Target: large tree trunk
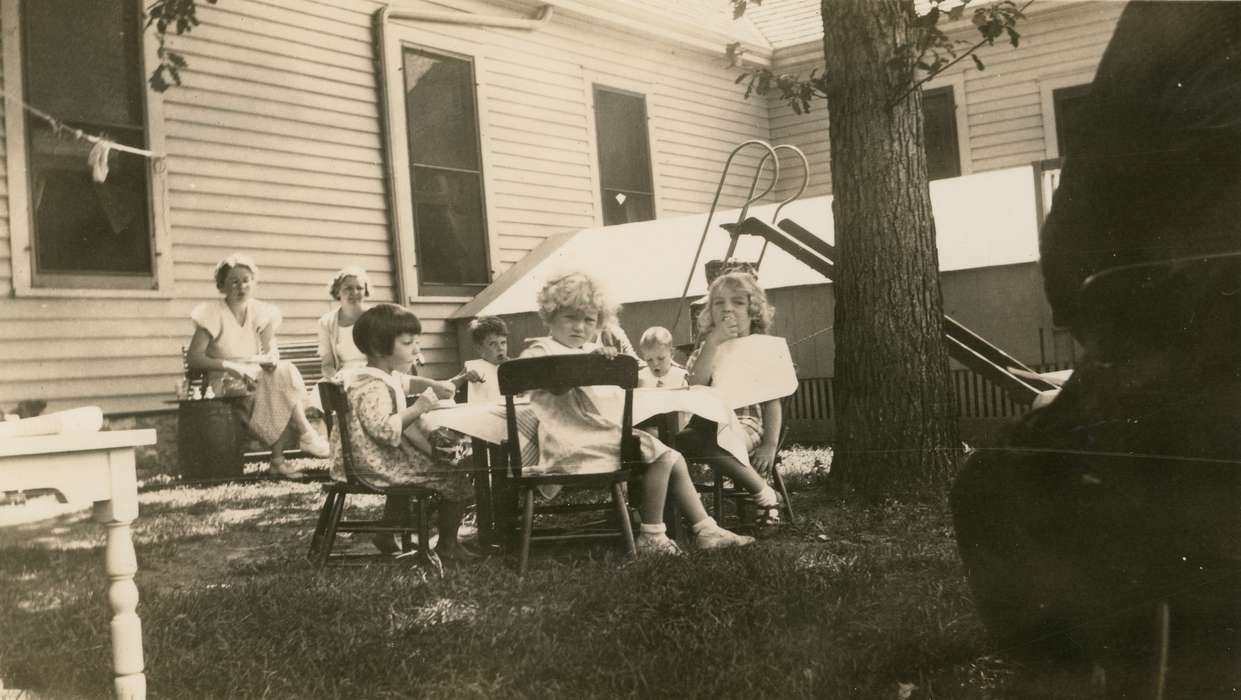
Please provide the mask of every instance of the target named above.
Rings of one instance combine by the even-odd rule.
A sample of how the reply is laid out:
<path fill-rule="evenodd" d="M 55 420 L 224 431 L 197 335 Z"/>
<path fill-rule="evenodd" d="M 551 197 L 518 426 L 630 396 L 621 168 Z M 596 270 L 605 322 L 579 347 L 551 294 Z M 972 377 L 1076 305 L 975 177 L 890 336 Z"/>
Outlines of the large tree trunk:
<path fill-rule="evenodd" d="M 955 470 L 958 442 L 943 326 L 935 232 L 926 173 L 920 90 L 891 107 L 887 105 L 909 85 L 909 67 L 892 60 L 898 47 L 910 41 L 909 21 L 899 0 L 822 0 L 836 241 L 840 259 L 835 284 L 837 443 L 832 471 L 845 487 L 870 498 L 941 493 Z"/>

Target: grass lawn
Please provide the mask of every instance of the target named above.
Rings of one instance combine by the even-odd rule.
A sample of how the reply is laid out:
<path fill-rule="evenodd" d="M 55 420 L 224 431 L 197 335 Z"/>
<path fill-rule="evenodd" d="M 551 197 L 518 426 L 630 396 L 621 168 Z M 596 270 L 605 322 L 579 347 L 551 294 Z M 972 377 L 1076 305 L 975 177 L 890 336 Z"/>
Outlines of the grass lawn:
<path fill-rule="evenodd" d="M 500 557 L 432 579 L 405 563 L 330 569 L 318 576 L 303 558 L 320 501 L 319 486 L 265 481 L 216 485 L 146 484 L 141 495 L 141 515 L 134 527 L 149 694 L 153 697 L 237 698 L 519 697 L 970 698 L 1087 696 L 1085 678 L 1030 679 L 997 655 L 972 609 L 945 509 L 893 504 L 870 508 L 829 500 L 820 489 L 827 452 L 794 448 L 786 457 L 802 525 L 778 529 L 747 549 L 625 562 L 610 549 L 535 550 L 530 574 L 522 581 Z M 49 498 L 0 509 L 0 677 L 5 687 L 30 689 L 39 698 L 108 697 L 111 687 L 108 610 L 101 561 L 103 536 L 86 509 L 32 518 Z"/>

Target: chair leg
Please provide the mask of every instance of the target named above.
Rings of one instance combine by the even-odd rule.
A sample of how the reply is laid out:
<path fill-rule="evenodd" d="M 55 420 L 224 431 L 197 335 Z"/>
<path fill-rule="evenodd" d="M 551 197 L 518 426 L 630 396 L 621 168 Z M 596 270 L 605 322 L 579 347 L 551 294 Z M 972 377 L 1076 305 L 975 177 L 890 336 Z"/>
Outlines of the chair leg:
<path fill-rule="evenodd" d="M 627 552 L 630 558 L 636 558 L 636 545 L 633 534 L 632 526 L 621 482 L 612 483 L 612 492 L 613 500 L 620 523 L 620 528 Z"/>
<path fill-rule="evenodd" d="M 793 509 L 792 502 L 783 477 L 780 471 L 780 465 L 777 463 L 772 466 L 773 474 L 773 482 L 783 498 L 783 506 L 787 512 L 789 524 L 796 526 L 796 516 Z"/>
<path fill-rule="evenodd" d="M 430 527 L 429 514 L 425 497 L 416 498 L 417 518 L 418 548 L 423 555 L 423 559 L 427 560 L 427 554 L 430 550 Z"/>
<path fill-rule="evenodd" d="M 719 525 L 723 526 L 724 514 L 723 506 L 724 500 L 723 475 L 722 470 L 712 465 L 710 468 L 713 476 L 713 515 Z"/>
<path fill-rule="evenodd" d="M 522 524 L 519 559 L 519 576 L 524 576 L 527 570 L 530 545 L 533 527 L 534 511 L 534 494 L 533 489 L 528 488 L 524 490 L 524 510 Z"/>
<path fill-rule="evenodd" d="M 400 535 L 400 547 L 402 553 L 408 553 L 413 551 L 410 533 L 413 527 L 413 522 L 411 497 L 405 497 L 402 502 L 401 517 L 399 524 L 402 529 Z M 421 505 L 421 499 L 418 499 L 419 505 Z"/>
<path fill-rule="evenodd" d="M 333 494 L 333 498 L 327 524 L 326 530 L 319 554 L 317 568 L 322 569 L 329 562 L 337 531 L 337 526 L 342 516 L 346 497 L 345 493 L 338 492 Z"/>
<path fill-rule="evenodd" d="M 335 495 L 335 491 L 329 491 L 326 495 L 317 520 L 316 527 L 313 533 L 307 556 L 308 560 L 313 564 L 316 560 L 318 552 L 322 544 L 331 510 L 331 504 Z"/>

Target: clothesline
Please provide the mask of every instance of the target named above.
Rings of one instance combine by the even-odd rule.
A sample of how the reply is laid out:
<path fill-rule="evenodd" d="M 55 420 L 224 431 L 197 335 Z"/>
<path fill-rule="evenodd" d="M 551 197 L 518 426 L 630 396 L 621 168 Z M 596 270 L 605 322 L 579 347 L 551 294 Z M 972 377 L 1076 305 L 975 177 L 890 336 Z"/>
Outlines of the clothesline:
<path fill-rule="evenodd" d="M 80 129 L 66 126 L 63 122 L 37 108 L 22 101 L 17 100 L 26 111 L 48 123 L 52 128 L 54 133 L 68 132 L 78 139 L 87 141 L 93 144 L 105 146 L 109 150 L 117 150 L 152 159 L 162 158 L 163 154 L 157 154 L 149 150 L 133 147 L 85 132 Z"/>

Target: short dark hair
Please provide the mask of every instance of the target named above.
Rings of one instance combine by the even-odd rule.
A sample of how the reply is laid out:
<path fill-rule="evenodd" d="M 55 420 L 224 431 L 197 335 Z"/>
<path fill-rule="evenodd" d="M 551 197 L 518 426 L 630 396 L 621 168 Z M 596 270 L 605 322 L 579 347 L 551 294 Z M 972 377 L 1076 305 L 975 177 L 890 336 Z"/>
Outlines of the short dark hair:
<path fill-rule="evenodd" d="M 505 322 L 501 318 L 493 316 L 484 316 L 473 319 L 469 325 L 469 330 L 472 341 L 477 345 L 483 343 L 490 335 L 499 335 L 507 337 L 508 333 L 508 328 Z"/>
<path fill-rule="evenodd" d="M 368 357 L 390 355 L 393 351 L 395 337 L 408 333 L 416 335 L 421 334 L 421 323 L 414 313 L 398 305 L 389 303 L 380 303 L 366 310 L 354 323 L 352 334 L 355 345 Z"/>

